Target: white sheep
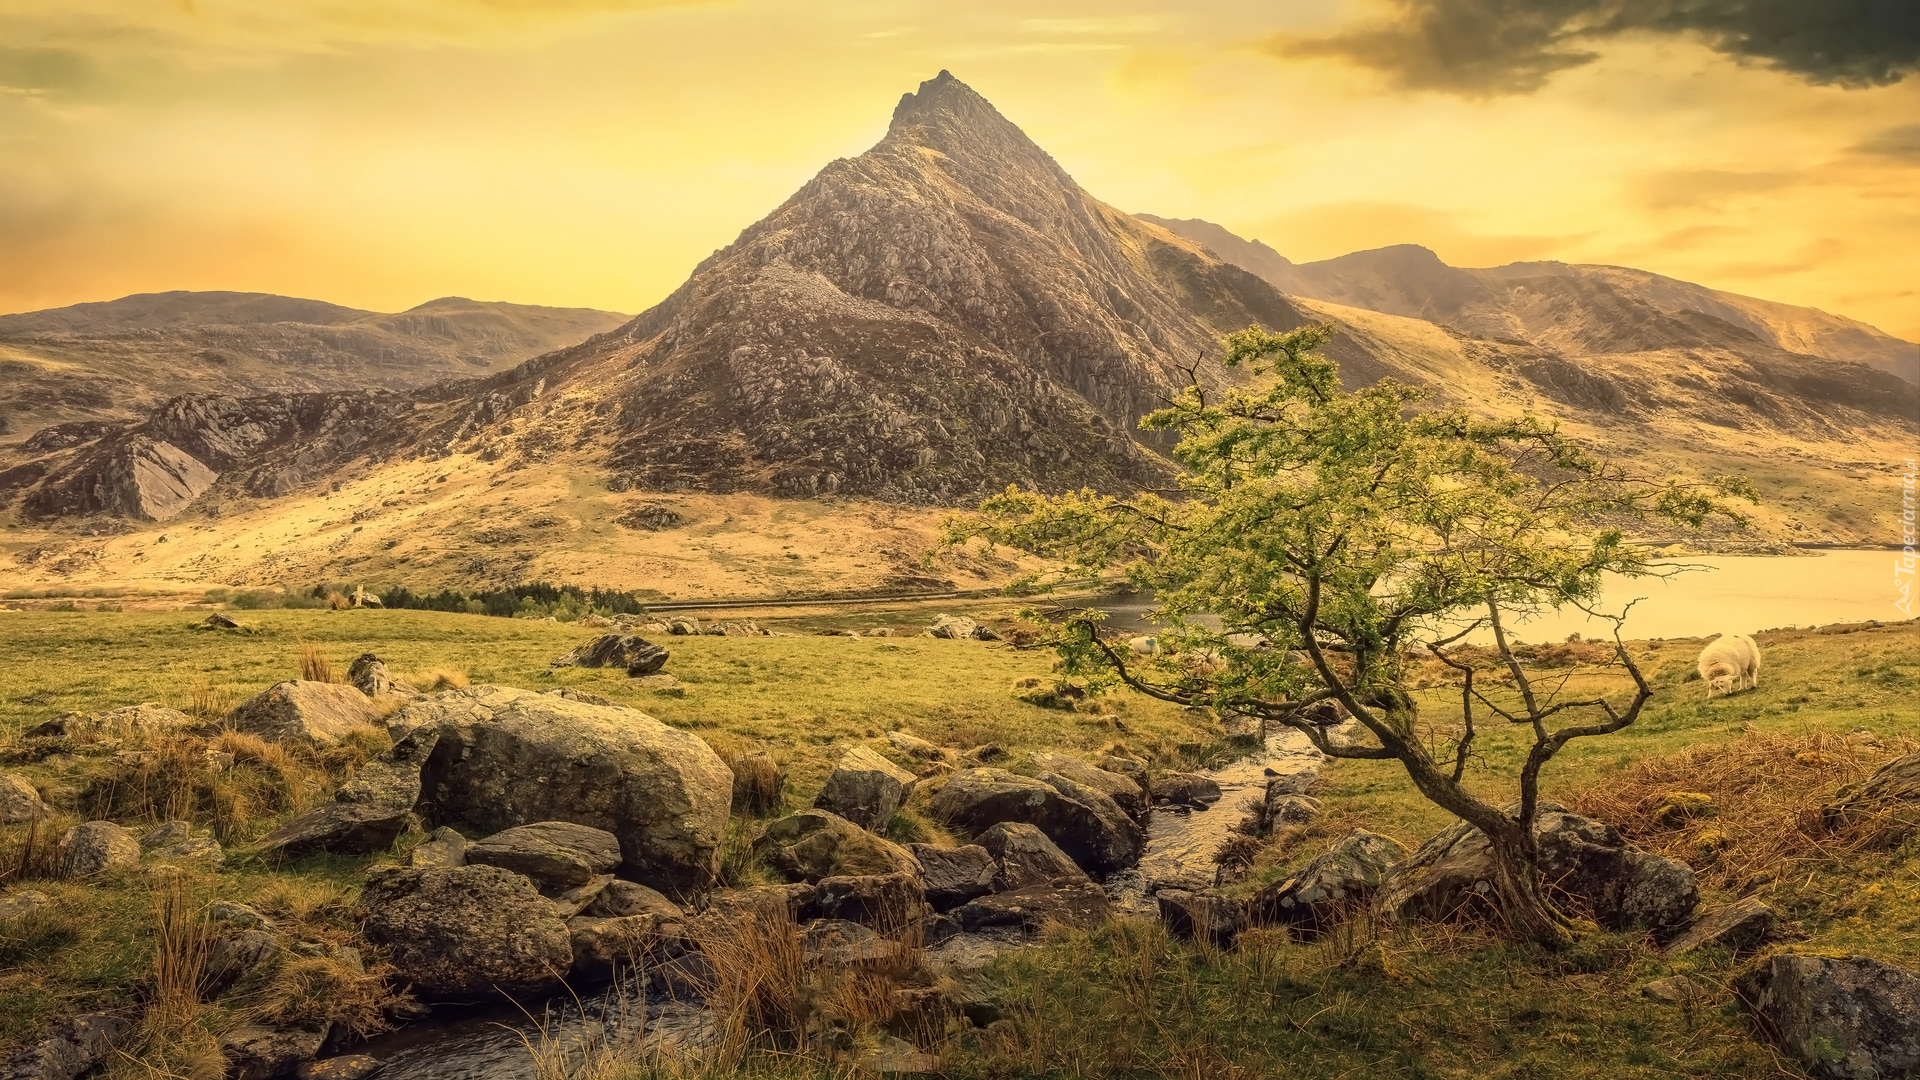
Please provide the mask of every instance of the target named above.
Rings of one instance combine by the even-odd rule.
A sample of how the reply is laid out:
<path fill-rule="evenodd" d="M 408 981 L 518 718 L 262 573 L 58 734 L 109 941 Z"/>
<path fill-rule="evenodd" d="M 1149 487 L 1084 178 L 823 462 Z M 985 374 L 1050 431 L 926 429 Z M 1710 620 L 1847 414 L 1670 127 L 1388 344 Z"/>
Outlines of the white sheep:
<path fill-rule="evenodd" d="M 1757 645 L 1749 635 L 1722 635 L 1703 649 L 1698 662 L 1698 671 L 1706 687 L 1709 700 L 1716 694 L 1728 695 L 1737 690 L 1757 687 L 1760 667 L 1760 653 Z"/>

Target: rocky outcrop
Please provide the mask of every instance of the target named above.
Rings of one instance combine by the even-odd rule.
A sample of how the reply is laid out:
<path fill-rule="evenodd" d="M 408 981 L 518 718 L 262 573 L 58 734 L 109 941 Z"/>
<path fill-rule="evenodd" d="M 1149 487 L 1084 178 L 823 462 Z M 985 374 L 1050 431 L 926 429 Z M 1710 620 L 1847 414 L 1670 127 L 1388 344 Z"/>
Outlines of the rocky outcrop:
<path fill-rule="evenodd" d="M 1823 1080 L 1883 1080 L 1920 1074 L 1920 973 L 1868 958 L 1779 954 L 1762 960 L 1734 982 L 1736 991 L 1770 1036 L 1810 1074 Z"/>
<path fill-rule="evenodd" d="M 825 919 L 855 922 L 887 931 L 900 931 L 917 922 L 927 909 L 919 873 L 900 872 L 889 874 L 825 877 L 816 882 L 815 896 L 804 912 Z"/>
<path fill-rule="evenodd" d="M 0 825 L 22 824 L 46 816 L 47 810 L 36 788 L 22 777 L 13 773 L 0 773 Z"/>
<path fill-rule="evenodd" d="M 1073 757 L 1055 753 L 1042 753 L 1033 758 L 1036 769 L 1062 776 L 1101 793 L 1112 799 L 1125 813 L 1136 821 L 1142 821 L 1150 806 L 1144 788 L 1132 777 L 1100 768 Z"/>
<path fill-rule="evenodd" d="M 977 833 L 1002 822 L 1022 822 L 1034 825 L 1082 868 L 1100 873 L 1137 863 L 1144 846 L 1144 833 L 1110 798 L 1054 775 L 1045 782 L 993 768 L 965 769 L 953 775 L 929 805 L 935 817 Z"/>
<path fill-rule="evenodd" d="M 618 839 L 607 831 L 567 822 L 537 822 L 508 829 L 466 845 L 465 860 L 468 865 L 491 865 L 527 876 L 546 892 L 559 892 L 585 885 L 597 875 L 609 872 L 621 864 L 622 854 Z"/>
<path fill-rule="evenodd" d="M 291 680 L 278 683 L 231 710 L 223 721 L 227 727 L 275 742 L 302 741 L 318 746 L 332 746 L 356 730 L 374 727 L 379 720 L 367 696 L 352 685 L 302 680 Z"/>
<path fill-rule="evenodd" d="M 359 902 L 368 940 L 388 950 L 399 977 L 429 999 L 498 992 L 512 994 L 542 992 L 555 988 L 572 963 L 569 929 L 527 878 L 497 867 L 466 866 L 450 868 L 392 868 L 371 878 Z"/>
<path fill-rule="evenodd" d="M 1099 885 L 1084 881 L 1059 885 L 1036 885 L 1012 891 L 989 894 L 956 908 L 951 914 L 961 927 L 970 932 L 999 929 L 1017 929 L 1031 934 L 1052 923 L 1079 928 L 1088 928 L 1106 920 L 1111 915 L 1111 900 Z"/>
<path fill-rule="evenodd" d="M 132 1034 L 136 1023 L 132 1017 L 117 1013 L 88 1013 L 57 1021 L 44 1039 L 27 1045 L 0 1067 L 0 1078 L 7 1080 L 75 1080 L 99 1066 L 112 1055 L 114 1047 Z"/>
<path fill-rule="evenodd" d="M 1250 917 L 1258 923 L 1286 925 L 1310 933 L 1318 932 L 1371 899 L 1392 867 L 1407 856 L 1405 847 L 1393 839 L 1355 828 L 1297 872 L 1262 889 L 1250 903 Z"/>
<path fill-rule="evenodd" d="M 1188 940 L 1204 942 L 1218 948 L 1232 949 L 1248 922 L 1246 902 L 1205 892 L 1162 888 L 1154 894 L 1160 919 L 1175 936 Z"/>
<path fill-rule="evenodd" d="M 488 685 L 452 690 L 405 707 L 389 723 L 397 732 L 431 728 L 439 740 L 422 773 L 423 807 L 437 820 L 463 820 L 483 829 L 498 830 L 544 821 L 566 821 L 608 831 L 619 839 L 625 874 L 676 896 L 706 889 L 716 873 L 732 792 L 732 774 L 705 742 L 634 709 L 586 703 L 558 696 Z"/>
<path fill-rule="evenodd" d="M 65 877 L 85 877 L 115 869 L 134 867 L 139 864 L 142 852 L 139 842 L 119 825 L 106 821 L 92 821 L 72 827 L 63 834 L 58 843 L 58 858 L 61 875 Z"/>
<path fill-rule="evenodd" d="M 976 842 L 993 857 L 997 869 L 991 881 L 995 890 L 1011 891 L 1037 885 L 1088 880 L 1086 873 L 1039 829 L 1033 825 L 1017 822 L 1002 822 L 982 831 Z"/>
<path fill-rule="evenodd" d="M 616 667 L 625 669 L 630 676 L 637 677 L 658 672 L 670 658 L 669 651 L 634 634 L 606 634 L 580 645 L 552 661 L 551 667 L 577 666 L 595 668 Z"/>
<path fill-rule="evenodd" d="M 979 844 L 947 848 L 929 844 L 912 844 L 910 850 L 922 868 L 925 897 L 934 910 L 944 912 L 992 891 L 999 867 L 992 853 Z"/>
<path fill-rule="evenodd" d="M 1646 928 L 1664 936 L 1685 926 L 1699 897 L 1691 869 L 1677 861 L 1629 848 L 1612 827 L 1557 809 L 1542 809 L 1535 826 L 1543 876 L 1559 899 L 1609 929 Z M 1422 845 L 1411 857 L 1395 866 L 1384 876 L 1375 900 L 1376 914 L 1390 922 L 1447 918 L 1484 900 L 1493 863 L 1486 835 L 1463 822 L 1457 822 Z"/>
<path fill-rule="evenodd" d="M 435 729 L 420 729 L 403 736 L 386 751 L 370 761 L 336 791 L 333 799 L 301 814 L 269 833 L 253 847 L 257 854 L 295 858 L 318 850 L 343 854 L 367 854 L 388 849 L 415 820 L 415 809 L 421 793 L 421 774 L 440 737 Z M 431 858 L 435 842 L 445 848 L 452 842 L 438 839 L 423 846 L 430 854 L 419 858 Z"/>
<path fill-rule="evenodd" d="M 914 775 L 888 761 L 866 746 L 856 746 L 843 755 L 830 775 L 815 802 L 816 808 L 828 811 L 870 830 L 882 829 L 901 804 L 911 793 L 917 781 Z"/>
<path fill-rule="evenodd" d="M 827 811 L 817 809 L 793 814 L 770 823 L 753 845 L 754 852 L 793 881 L 817 881 L 825 877 L 901 873 L 919 874 L 919 866 L 910 851 Z"/>

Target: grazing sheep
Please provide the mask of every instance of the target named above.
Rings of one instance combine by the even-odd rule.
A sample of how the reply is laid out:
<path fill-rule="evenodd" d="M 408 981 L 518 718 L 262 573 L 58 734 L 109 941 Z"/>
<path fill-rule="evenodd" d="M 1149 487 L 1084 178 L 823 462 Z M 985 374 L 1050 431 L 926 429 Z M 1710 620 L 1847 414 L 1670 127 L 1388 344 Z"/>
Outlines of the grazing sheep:
<path fill-rule="evenodd" d="M 1706 686 L 1708 699 L 1717 694 L 1728 695 L 1737 690 L 1757 687 L 1760 659 L 1758 646 L 1749 635 L 1722 635 L 1703 649 L 1698 662 L 1698 672 Z"/>
<path fill-rule="evenodd" d="M 1152 655 L 1159 651 L 1157 638 L 1149 636 L 1140 636 L 1129 639 L 1128 645 L 1132 652 L 1139 655 Z"/>

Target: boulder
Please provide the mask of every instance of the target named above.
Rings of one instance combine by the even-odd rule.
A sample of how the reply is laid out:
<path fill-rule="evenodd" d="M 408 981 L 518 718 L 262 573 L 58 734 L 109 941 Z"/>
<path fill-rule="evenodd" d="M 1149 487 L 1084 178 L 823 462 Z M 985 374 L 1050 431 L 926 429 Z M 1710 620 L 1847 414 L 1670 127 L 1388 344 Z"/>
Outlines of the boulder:
<path fill-rule="evenodd" d="M 961 615 L 943 614 L 935 617 L 927 633 L 936 638 L 957 640 L 974 638 L 979 623 L 972 619 Z"/>
<path fill-rule="evenodd" d="M 585 643 L 551 661 L 551 667 L 577 666 L 594 668 L 617 667 L 625 669 L 630 676 L 645 676 L 659 671 L 670 657 L 669 651 L 634 634 L 606 634 Z"/>
<path fill-rule="evenodd" d="M 945 760 L 948 752 L 934 743 L 902 731 L 892 731 L 887 734 L 888 741 L 896 750 L 906 755 L 928 761 L 936 761 Z"/>
<path fill-rule="evenodd" d="M 845 920 L 818 919 L 809 922 L 801 928 L 801 944 L 805 963 L 810 966 L 848 967 L 890 965 L 900 960 L 907 949 L 900 943 L 887 938 L 868 926 Z"/>
<path fill-rule="evenodd" d="M 214 866 L 224 865 L 225 853 L 220 844 L 211 837 L 197 837 L 151 849 L 148 854 L 157 862 L 173 864 L 188 862 L 199 862 Z"/>
<path fill-rule="evenodd" d="M 821 809 L 796 813 L 770 823 L 753 845 L 754 851 L 792 881 L 817 881 L 825 877 L 872 874 L 919 873 L 918 863 L 907 849 L 873 834 L 836 815 Z"/>
<path fill-rule="evenodd" d="M 1776 954 L 1755 965 L 1734 981 L 1737 994 L 1763 1025 L 1768 1035 L 1814 1077 L 1833 1080 L 1888 1080 L 1920 1074 L 1920 973 L 1869 958 Z"/>
<path fill-rule="evenodd" d="M 663 921 L 673 921 L 685 916 L 681 908 L 659 892 L 637 883 L 614 879 L 606 884 L 581 912 L 585 916 L 599 918 L 619 918 L 650 914 Z"/>
<path fill-rule="evenodd" d="M 1560 902 L 1565 903 L 1610 929 L 1645 928 L 1664 936 L 1684 926 L 1698 901 L 1698 891 L 1691 870 L 1680 862 L 1629 848 L 1612 827 L 1552 807 L 1541 809 L 1535 827 L 1544 877 Z M 1492 868 L 1491 846 L 1482 832 L 1462 821 L 1456 821 L 1387 873 L 1375 897 L 1375 912 L 1388 923 L 1449 918 L 1485 897 Z"/>
<path fill-rule="evenodd" d="M 987 828 L 977 839 L 977 843 L 992 856 L 997 867 L 991 884 L 997 891 L 1010 891 L 1036 885 L 1087 880 L 1087 874 L 1037 827 L 1019 822 L 1003 822 Z"/>
<path fill-rule="evenodd" d="M 58 844 L 58 860 L 62 877 L 85 877 L 118 868 L 137 866 L 141 856 L 140 844 L 132 835 L 115 823 L 104 821 L 93 821 L 71 827 L 63 834 Z"/>
<path fill-rule="evenodd" d="M 1104 921 L 1111 912 L 1111 902 L 1103 888 L 1089 881 L 1058 885 L 1039 885 L 983 896 L 955 909 L 952 916 L 967 932 L 1010 928 L 1035 933 L 1050 922 L 1086 929 Z"/>
<path fill-rule="evenodd" d="M 1063 776 L 1109 797 L 1130 817 L 1140 822 L 1150 807 L 1144 788 L 1130 776 L 1096 767 L 1077 758 L 1055 753 L 1044 753 L 1034 757 L 1035 766 L 1042 771 Z"/>
<path fill-rule="evenodd" d="M 185 820 L 173 819 L 162 823 L 142 834 L 139 841 L 143 850 L 151 850 L 183 842 L 191 837 L 191 825 Z"/>
<path fill-rule="evenodd" d="M 115 1013 L 89 1013 L 66 1018 L 55 1023 L 45 1038 L 24 1047 L 0 1068 L 0 1076 L 8 1080 L 75 1080 L 105 1062 L 112 1054 L 115 1046 L 132 1034 L 135 1024 L 131 1016 Z"/>
<path fill-rule="evenodd" d="M 422 772 L 437 744 L 440 734 L 431 728 L 406 733 L 387 750 L 363 765 L 354 776 L 339 787 L 332 800 L 300 814 L 262 838 L 252 849 L 257 854 L 293 858 L 319 850 L 343 854 L 368 854 L 388 849 L 413 823 L 421 791 Z"/>
<path fill-rule="evenodd" d="M 1222 798 L 1222 790 L 1218 783 L 1207 777 L 1188 773 L 1169 773 L 1161 776 L 1153 781 L 1153 798 L 1156 803 L 1202 809 L 1212 806 Z"/>
<path fill-rule="evenodd" d="M 1144 845 L 1144 833 L 1110 798 L 1057 776 L 1053 782 L 1044 782 L 995 768 L 974 768 L 955 773 L 930 803 L 934 815 L 959 827 L 978 832 L 1002 822 L 1022 822 L 1036 826 L 1082 868 L 1102 873 L 1137 863 Z M 1085 799 L 1067 792 L 1084 793 Z"/>
<path fill-rule="evenodd" d="M 1263 804 L 1261 814 L 1261 827 L 1268 832 L 1295 826 L 1303 826 L 1309 823 L 1319 814 L 1321 806 L 1318 800 L 1308 796 L 1296 794 L 1280 794 L 1268 798 Z"/>
<path fill-rule="evenodd" d="M 242 1024 L 223 1033 L 220 1038 L 221 1051 L 227 1062 L 226 1080 L 274 1080 L 292 1075 L 300 1065 L 311 1060 L 319 1053 L 327 1038 L 329 1026 L 324 1024 L 314 1028 L 279 1028 L 253 1024 Z"/>
<path fill-rule="evenodd" d="M 451 998 L 497 991 L 511 995 L 552 990 L 573 964 L 569 930 L 528 879 L 499 867 L 470 865 L 450 868 L 390 869 L 371 878 L 359 901 L 368 940 L 387 949 L 399 976 L 427 998 Z"/>
<path fill-rule="evenodd" d="M 1866 780 L 1840 789 L 1834 800 L 1823 808 L 1822 816 L 1830 828 L 1842 827 L 1848 820 L 1880 815 L 1892 812 L 1920 813 L 1920 753 L 1913 753 L 1886 763 Z"/>
<path fill-rule="evenodd" d="M 1372 898 L 1390 869 L 1408 855 L 1404 846 L 1390 838 L 1355 828 L 1297 872 L 1262 889 L 1250 903 L 1250 917 L 1259 924 L 1282 924 L 1309 932 L 1320 932 L 1341 918 L 1347 910 Z"/>
<path fill-rule="evenodd" d="M 1737 953 L 1752 950 L 1766 943 L 1772 936 L 1776 920 L 1775 912 L 1756 898 L 1748 897 L 1702 914 L 1677 937 L 1667 944 L 1664 951 L 1669 956 L 1677 956 L 1706 945 L 1722 945 Z"/>
<path fill-rule="evenodd" d="M 69 713 L 40 724 L 23 733 L 23 738 L 71 738 L 94 737 L 120 738 L 177 734 L 195 726 L 197 722 L 193 718 L 178 710 L 151 703 L 144 703 L 87 715 Z"/>
<path fill-rule="evenodd" d="M 1101 770 L 1125 776 L 1133 781 L 1150 799 L 1152 791 L 1149 769 L 1144 761 L 1124 754 L 1102 754 L 1092 763 Z"/>
<path fill-rule="evenodd" d="M 925 897 L 934 910 L 944 912 L 992 891 L 999 868 L 992 853 L 978 844 L 955 847 L 940 847 L 928 844 L 912 844 L 910 849 L 922 868 Z"/>
<path fill-rule="evenodd" d="M 0 773 L 0 825 L 22 824 L 46 816 L 48 810 L 34 786 L 15 773 Z"/>
<path fill-rule="evenodd" d="M 918 875 L 911 873 L 826 877 L 817 882 L 814 898 L 803 912 L 819 918 L 854 922 L 884 930 L 899 930 L 918 920 L 927 908 Z"/>
<path fill-rule="evenodd" d="M 1247 924 L 1247 906 L 1245 902 L 1209 893 L 1174 889 L 1161 889 L 1154 894 L 1161 920 L 1175 936 L 1188 940 L 1204 942 L 1218 948 L 1231 949 Z"/>
<path fill-rule="evenodd" d="M 394 678 L 383 660 L 374 653 L 369 652 L 362 654 L 353 661 L 348 671 L 348 682 L 370 699 L 386 694 L 412 695 L 418 692 L 411 686 Z"/>
<path fill-rule="evenodd" d="M 913 789 L 918 778 L 866 747 L 856 746 L 843 755 L 827 780 L 814 805 L 870 830 L 881 830 Z"/>
<path fill-rule="evenodd" d="M 618 839 L 607 831 L 563 821 L 549 821 L 513 827 L 468 844 L 464 852 L 467 865 L 495 865 L 530 878 L 545 892 L 559 892 L 587 884 L 595 875 L 609 872 L 620 865 L 622 856 Z"/>
<path fill-rule="evenodd" d="M 597 982 L 611 980 L 621 972 L 636 970 L 644 966 L 647 957 L 658 948 L 660 919 L 656 914 L 645 913 L 618 917 L 575 917 L 567 921 L 573 960 L 572 979 Z"/>
<path fill-rule="evenodd" d="M 626 875 L 677 896 L 704 890 L 716 876 L 732 791 L 732 774 L 704 741 L 631 708 L 594 705 L 552 695 L 488 685 L 450 690 L 402 709 L 392 723 L 401 732 L 428 728 L 439 732 L 439 743 L 423 769 L 423 796 L 440 820 L 464 820 L 482 829 L 498 830 L 539 821 L 568 821 L 608 831 L 619 839 Z"/>
<path fill-rule="evenodd" d="M 230 926 L 208 946 L 202 992 L 211 998 L 234 986 L 255 972 L 278 962 L 286 951 L 279 941 L 265 929 Z"/>
<path fill-rule="evenodd" d="M 317 746 L 333 746 L 353 730 L 376 725 L 378 718 L 367 695 L 350 685 L 304 680 L 290 680 L 273 685 L 227 713 L 223 723 L 234 730 L 258 736 L 272 742 L 306 741 Z"/>
<path fill-rule="evenodd" d="M 466 865 L 465 851 L 469 842 L 467 838 L 452 828 L 443 826 L 434 830 L 429 840 L 415 847 L 409 854 L 409 865 L 415 868 L 450 867 Z"/>

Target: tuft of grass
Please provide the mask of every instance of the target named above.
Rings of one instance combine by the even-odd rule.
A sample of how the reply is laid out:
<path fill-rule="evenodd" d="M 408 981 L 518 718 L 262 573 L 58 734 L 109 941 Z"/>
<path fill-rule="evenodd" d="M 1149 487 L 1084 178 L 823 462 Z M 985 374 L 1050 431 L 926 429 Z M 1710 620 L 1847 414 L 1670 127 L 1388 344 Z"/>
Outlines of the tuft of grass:
<path fill-rule="evenodd" d="M 784 787 L 784 775 L 772 755 L 764 751 L 753 751 L 741 754 L 725 754 L 722 759 L 733 773 L 732 805 L 735 812 L 758 818 L 773 815 L 780 809 Z"/>
<path fill-rule="evenodd" d="M 271 1025 L 313 1027 L 331 1021 L 358 1037 L 365 1037 L 391 1028 L 387 1017 L 412 999 L 391 989 L 394 972 L 390 965 L 378 963 L 363 966 L 334 955 L 293 957 L 283 962 L 261 988 L 248 1013 L 258 1021 Z"/>
<path fill-rule="evenodd" d="M 230 685 L 215 685 L 204 673 L 196 675 L 188 690 L 186 706 L 182 711 L 201 720 L 217 721 L 231 711 L 235 704 L 235 693 Z"/>
<path fill-rule="evenodd" d="M 331 683 L 344 682 L 317 645 L 311 642 L 302 642 L 299 663 L 301 680 Z"/>
<path fill-rule="evenodd" d="M 324 751 L 270 742 L 252 734 L 224 731 L 210 739 L 188 735 L 152 739 L 143 750 L 108 760 L 95 772 L 79 798 L 83 812 L 96 819 L 155 821 L 181 819 L 207 823 L 222 843 L 248 839 L 266 831 L 277 816 L 306 808 L 326 789 L 330 774 L 365 761 L 371 754 L 362 746 L 350 743 Z M 385 736 L 370 729 L 366 741 L 370 746 Z"/>
<path fill-rule="evenodd" d="M 207 919 L 205 906 L 183 883 L 175 882 L 154 891 L 155 945 L 150 969 L 146 1007 L 130 1045 L 110 1057 L 105 1075 L 113 1080 L 177 1080 L 221 1080 L 227 1070 L 215 1029 L 219 1018 L 201 1002 L 215 934 Z"/>

